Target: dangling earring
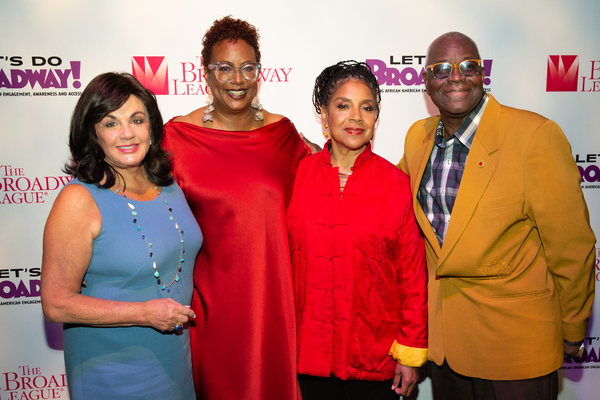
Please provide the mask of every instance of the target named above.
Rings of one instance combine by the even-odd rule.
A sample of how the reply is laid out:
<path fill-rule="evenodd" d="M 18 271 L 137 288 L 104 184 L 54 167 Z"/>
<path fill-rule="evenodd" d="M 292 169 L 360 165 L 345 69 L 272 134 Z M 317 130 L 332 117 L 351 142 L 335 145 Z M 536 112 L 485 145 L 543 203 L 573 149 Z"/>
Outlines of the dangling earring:
<path fill-rule="evenodd" d="M 327 141 L 328 139 L 329 141 L 330 136 L 330 132 L 328 130 L 328 125 L 326 122 L 324 125 L 325 131 L 324 130 L 323 135 Z"/>
<path fill-rule="evenodd" d="M 149 142 L 149 146 L 153 145 L 152 144 L 152 139 L 150 139 Z"/>
<path fill-rule="evenodd" d="M 210 99 L 210 95 L 206 97 L 206 102 L 207 106 L 202 117 L 202 122 L 204 123 L 213 121 L 213 117 L 212 113 L 213 113 L 215 109 Z"/>
<path fill-rule="evenodd" d="M 255 120 L 258 121 L 263 121 L 264 119 L 264 117 L 262 111 L 263 107 L 258 98 L 256 99 L 256 103 L 252 103 L 251 106 L 254 109 L 258 111 L 255 114 Z"/>

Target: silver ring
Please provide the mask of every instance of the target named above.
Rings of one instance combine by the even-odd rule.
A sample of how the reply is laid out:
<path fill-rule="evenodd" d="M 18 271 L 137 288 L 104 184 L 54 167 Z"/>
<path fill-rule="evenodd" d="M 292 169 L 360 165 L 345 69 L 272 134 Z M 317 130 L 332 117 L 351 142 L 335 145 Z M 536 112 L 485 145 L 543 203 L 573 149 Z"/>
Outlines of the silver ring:
<path fill-rule="evenodd" d="M 176 330 L 180 330 L 183 329 L 183 325 L 181 324 L 177 324 L 174 329 L 174 330 L 178 331 Z"/>

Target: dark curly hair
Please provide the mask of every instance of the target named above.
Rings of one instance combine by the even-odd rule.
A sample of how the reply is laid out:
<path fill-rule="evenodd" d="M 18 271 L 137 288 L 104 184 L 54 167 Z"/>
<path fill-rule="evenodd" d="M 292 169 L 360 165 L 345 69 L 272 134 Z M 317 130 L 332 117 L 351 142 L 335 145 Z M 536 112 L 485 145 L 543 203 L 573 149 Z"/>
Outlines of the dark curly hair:
<path fill-rule="evenodd" d="M 136 96 L 144 105 L 149 117 L 151 145 L 143 161 L 143 165 L 148 178 L 152 183 L 162 186 L 167 186 L 173 183 L 172 170 L 169 154 L 162 146 L 163 120 L 154 94 L 138 82 L 131 74 L 109 72 L 97 76 L 88 84 L 78 101 L 72 115 L 70 128 L 69 145 L 71 153 L 71 161 L 64 166 L 63 171 L 86 183 L 93 183 L 102 188 L 111 188 L 115 183 L 116 175 L 120 175 L 105 159 L 105 155 L 98 141 L 95 126 L 108 114 L 118 109 L 128 100 L 131 95 Z M 100 183 L 106 176 L 106 182 Z"/>
<path fill-rule="evenodd" d="M 369 65 L 364 62 L 358 62 L 351 59 L 346 61 L 341 61 L 334 65 L 325 68 L 316 79 L 312 99 L 315 110 L 318 114 L 321 114 L 321 107 L 328 107 L 331 97 L 336 90 L 350 79 L 356 79 L 364 82 L 370 89 L 376 101 L 376 120 L 379 115 L 379 107 L 381 99 L 381 93 L 379 85 L 376 78 L 373 74 Z"/>
<path fill-rule="evenodd" d="M 211 62 L 212 52 L 215 45 L 224 40 L 229 40 L 235 42 L 240 39 L 245 41 L 254 49 L 256 62 L 260 62 L 261 56 L 259 45 L 259 34 L 256 27 L 241 19 L 235 19 L 228 15 L 219 20 L 215 20 L 213 24 L 206 32 L 203 38 L 202 43 L 203 48 L 201 54 L 205 68 Z"/>

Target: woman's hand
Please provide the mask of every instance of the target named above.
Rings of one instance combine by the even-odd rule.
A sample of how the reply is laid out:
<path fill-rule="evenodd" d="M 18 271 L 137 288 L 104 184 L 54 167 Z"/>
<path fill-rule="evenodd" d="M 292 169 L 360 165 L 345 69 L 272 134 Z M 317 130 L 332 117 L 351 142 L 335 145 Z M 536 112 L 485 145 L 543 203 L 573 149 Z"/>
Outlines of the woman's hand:
<path fill-rule="evenodd" d="M 311 154 L 314 154 L 321 151 L 322 149 L 321 147 L 307 139 L 300 131 L 299 134 L 299 135 L 303 141 L 308 147 L 311 151 Z"/>
<path fill-rule="evenodd" d="M 414 367 L 405 366 L 397 362 L 395 369 L 395 374 L 393 380 L 392 390 L 394 390 L 396 394 L 404 396 L 409 396 L 413 390 L 417 383 L 419 377 L 418 368 Z"/>
<path fill-rule="evenodd" d="M 187 306 L 182 305 L 171 299 L 155 299 L 143 303 L 145 312 L 147 316 L 147 325 L 161 331 L 167 331 L 178 330 L 184 324 L 188 322 L 190 318 L 195 318 L 195 313 Z"/>

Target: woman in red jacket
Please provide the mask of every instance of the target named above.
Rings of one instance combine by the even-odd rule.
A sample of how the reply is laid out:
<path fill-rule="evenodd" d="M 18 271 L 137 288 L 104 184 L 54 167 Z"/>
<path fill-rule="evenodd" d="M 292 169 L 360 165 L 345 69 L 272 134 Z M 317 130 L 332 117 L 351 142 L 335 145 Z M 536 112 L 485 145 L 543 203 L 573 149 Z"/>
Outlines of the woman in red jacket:
<path fill-rule="evenodd" d="M 332 136 L 322 151 L 301 161 L 297 174 L 287 216 L 293 272 L 296 315 L 299 381 L 304 400 L 321 399 L 398 399 L 398 395 L 409 395 L 418 380 L 417 368 L 427 360 L 427 332 L 426 267 L 423 241 L 414 218 L 408 177 L 393 165 L 371 151 L 371 141 L 379 114 L 380 91 L 378 83 L 367 64 L 353 61 L 345 61 L 326 68 L 316 80 L 313 97 L 316 112 L 321 114 L 326 137 Z"/>

